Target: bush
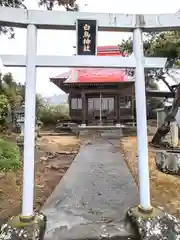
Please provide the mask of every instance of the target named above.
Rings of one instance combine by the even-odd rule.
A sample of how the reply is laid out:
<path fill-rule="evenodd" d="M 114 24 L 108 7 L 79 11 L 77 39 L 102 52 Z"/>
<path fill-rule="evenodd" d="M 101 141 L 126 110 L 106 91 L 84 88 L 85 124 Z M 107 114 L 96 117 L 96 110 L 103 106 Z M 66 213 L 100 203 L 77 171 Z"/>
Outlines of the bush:
<path fill-rule="evenodd" d="M 19 169 L 21 166 L 20 156 L 20 152 L 18 146 L 14 143 L 7 140 L 1 139 L 0 140 L 0 170 L 6 171 L 15 170 Z"/>
<path fill-rule="evenodd" d="M 55 125 L 60 121 L 65 121 L 70 120 L 68 109 L 66 106 L 67 105 L 54 105 L 56 106 L 50 105 L 45 105 L 41 107 L 40 107 L 38 115 L 38 119 L 44 124 L 42 125 Z"/>
<path fill-rule="evenodd" d="M 0 94 L 0 123 L 1 127 L 4 126 L 7 121 L 7 119 L 9 112 L 9 104 L 8 100 L 6 96 L 2 94 Z"/>

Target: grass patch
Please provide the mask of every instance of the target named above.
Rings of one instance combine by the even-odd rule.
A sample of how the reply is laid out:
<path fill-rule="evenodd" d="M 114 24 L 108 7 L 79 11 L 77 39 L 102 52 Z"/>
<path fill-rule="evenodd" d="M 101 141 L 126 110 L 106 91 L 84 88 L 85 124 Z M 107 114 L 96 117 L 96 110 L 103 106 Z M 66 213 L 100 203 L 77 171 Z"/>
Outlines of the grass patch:
<path fill-rule="evenodd" d="M 21 166 L 20 156 L 20 152 L 18 147 L 17 144 L 11 141 L 1 138 L 0 139 L 0 171 L 4 171 L 6 172 L 10 171 L 14 171 L 20 168 Z"/>

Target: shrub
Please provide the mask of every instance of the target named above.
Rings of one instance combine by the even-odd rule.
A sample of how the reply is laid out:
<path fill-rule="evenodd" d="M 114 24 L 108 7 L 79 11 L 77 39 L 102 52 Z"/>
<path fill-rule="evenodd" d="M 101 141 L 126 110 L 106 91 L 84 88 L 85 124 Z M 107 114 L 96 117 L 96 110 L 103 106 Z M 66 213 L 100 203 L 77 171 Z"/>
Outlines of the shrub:
<path fill-rule="evenodd" d="M 2 139 L 0 139 L 0 170 L 6 171 L 15 170 L 19 169 L 21 166 L 20 156 L 20 152 L 18 146 L 14 143 L 10 141 Z"/>
<path fill-rule="evenodd" d="M 42 125 L 51 125 L 56 124 L 60 121 L 63 121 L 70 120 L 68 109 L 65 105 L 45 105 L 41 107 L 40 107 L 38 115 L 38 119 L 44 124 Z"/>
<path fill-rule="evenodd" d="M 0 94 L 0 125 L 3 126 L 4 126 L 7 121 L 7 119 L 9 112 L 9 103 L 7 98 L 4 94 Z"/>

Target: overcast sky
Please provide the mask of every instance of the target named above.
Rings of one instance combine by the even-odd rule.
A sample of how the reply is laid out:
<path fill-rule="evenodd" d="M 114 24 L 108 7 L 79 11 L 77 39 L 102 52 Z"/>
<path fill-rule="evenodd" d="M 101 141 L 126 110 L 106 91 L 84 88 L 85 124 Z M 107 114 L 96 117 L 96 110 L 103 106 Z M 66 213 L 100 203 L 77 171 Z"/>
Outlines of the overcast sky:
<path fill-rule="evenodd" d="M 79 0 L 78 2 L 80 5 L 80 10 L 86 12 L 125 13 L 138 13 L 142 14 L 151 13 L 172 13 L 177 12 L 180 8 L 180 2 L 177 0 L 166 1 L 162 0 L 153 0 L 149 1 L 145 0 L 112 0 L 108 1 L 100 0 Z M 75 31 L 60 31 L 40 30 L 38 33 L 38 54 L 55 55 L 72 55 L 74 52 L 73 46 L 77 45 L 76 44 L 76 38 Z M 67 69 L 49 68 L 42 68 L 37 70 L 37 92 L 45 96 L 49 96 L 62 93 L 57 87 L 50 83 L 49 78 L 57 75 L 63 72 Z M 26 46 L 26 30 L 20 29 L 15 29 L 16 34 L 14 39 L 9 40 L 7 37 L 3 36 L 0 37 L 0 54 L 25 54 Z M 126 38 L 132 34 L 125 33 L 110 33 L 100 32 L 98 35 L 98 45 L 116 45 L 120 43 L 123 38 Z M 25 69 L 19 68 L 5 68 L 1 66 L 1 71 L 4 73 L 11 71 L 16 81 L 21 82 L 25 82 Z M 37 0 L 25 0 L 26 6 L 30 9 L 38 9 Z M 63 10 L 62 8 L 57 10 Z"/>

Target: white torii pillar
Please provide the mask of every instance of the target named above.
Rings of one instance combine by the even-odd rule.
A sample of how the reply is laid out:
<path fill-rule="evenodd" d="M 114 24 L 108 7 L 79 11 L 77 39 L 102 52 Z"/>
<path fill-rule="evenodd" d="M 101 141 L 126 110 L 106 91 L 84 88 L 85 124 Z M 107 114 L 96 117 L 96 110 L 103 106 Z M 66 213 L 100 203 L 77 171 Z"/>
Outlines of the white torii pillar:
<path fill-rule="evenodd" d="M 23 176 L 24 181 L 23 186 L 22 213 L 22 217 L 30 217 L 33 215 L 34 189 L 34 166 L 35 144 L 35 106 L 36 84 L 36 67 L 68 67 L 75 68 L 73 67 L 96 68 L 136 68 L 136 97 L 137 125 L 138 141 L 139 163 L 140 198 L 140 207 L 148 211 L 151 207 L 150 201 L 149 184 L 148 150 L 147 141 L 147 132 L 146 109 L 145 87 L 144 76 L 144 68 L 163 68 L 167 59 L 163 58 L 147 58 L 142 55 L 142 45 L 141 30 L 139 29 L 134 30 L 134 47 L 135 57 L 129 57 L 91 56 L 36 56 L 37 38 L 37 29 L 35 25 L 31 24 L 27 26 L 27 41 L 26 56 L 18 55 L 0 55 L 4 66 L 11 67 L 26 67 L 26 79 L 25 114 L 24 145 L 24 172 Z"/>
<path fill-rule="evenodd" d="M 34 194 L 34 178 L 35 180 L 34 174 L 35 170 L 34 166 L 35 162 L 35 132 L 36 104 L 36 68 L 35 61 L 34 57 L 36 56 L 37 48 L 37 27 L 34 25 L 28 25 L 27 29 L 26 52 L 26 75 L 25 98 L 25 114 L 24 137 L 24 156 L 23 187 L 23 191 L 22 212 L 22 216 L 33 216 Z"/>
<path fill-rule="evenodd" d="M 142 210 L 147 211 L 151 210 L 150 191 L 149 173 L 148 150 L 148 145 L 147 122 L 146 99 L 145 85 L 144 62 L 143 63 L 144 57 L 143 48 L 142 29 L 138 28 L 134 30 L 133 35 L 133 47 L 134 53 L 136 60 L 136 66 L 135 87 L 136 109 L 137 132 L 138 148 L 138 160 L 139 182 L 140 204 L 139 206 Z"/>

